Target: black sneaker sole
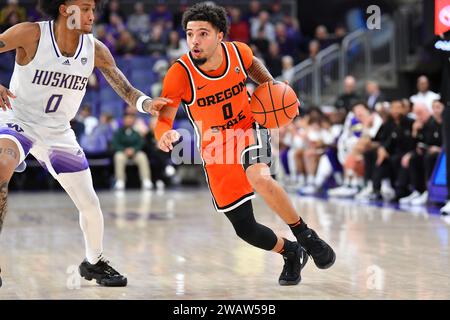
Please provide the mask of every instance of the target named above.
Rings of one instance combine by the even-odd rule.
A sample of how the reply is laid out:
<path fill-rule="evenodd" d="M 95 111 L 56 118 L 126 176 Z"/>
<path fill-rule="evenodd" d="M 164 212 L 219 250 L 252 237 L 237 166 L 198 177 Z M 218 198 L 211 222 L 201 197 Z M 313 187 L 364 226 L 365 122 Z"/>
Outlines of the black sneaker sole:
<path fill-rule="evenodd" d="M 322 266 L 315 263 L 317 267 L 317 268 L 322 269 L 327 269 L 331 267 L 335 262 L 336 258 L 336 255 L 334 251 L 333 252 L 332 260 L 327 264 Z"/>
<path fill-rule="evenodd" d="M 301 277 L 300 275 L 297 279 L 290 281 L 283 280 L 279 280 L 279 285 L 283 286 L 287 286 L 296 285 L 301 282 Z"/>
<path fill-rule="evenodd" d="M 304 251 L 303 258 L 304 256 L 304 260 L 301 266 L 299 277 L 297 279 L 288 281 L 289 280 L 279 280 L 279 285 L 283 286 L 287 286 L 296 285 L 301 282 L 302 277 L 301 276 L 301 272 L 304 267 L 308 261 L 309 257 L 306 251 L 307 250 L 301 249 Z"/>
<path fill-rule="evenodd" d="M 88 281 L 95 279 L 97 284 L 101 286 L 110 287 L 123 287 L 127 286 L 127 278 L 123 278 L 121 281 L 111 282 L 101 278 L 96 278 L 95 276 L 88 272 L 79 268 L 79 272 L 81 277 Z"/>

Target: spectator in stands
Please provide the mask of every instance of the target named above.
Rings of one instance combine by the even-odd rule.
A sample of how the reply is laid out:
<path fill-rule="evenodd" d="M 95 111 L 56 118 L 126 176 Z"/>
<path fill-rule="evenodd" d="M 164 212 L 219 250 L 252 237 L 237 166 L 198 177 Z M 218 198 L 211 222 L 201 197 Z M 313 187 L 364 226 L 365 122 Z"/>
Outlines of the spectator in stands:
<path fill-rule="evenodd" d="M 142 42 L 145 43 L 149 40 L 151 28 L 150 23 L 150 19 L 149 15 L 145 11 L 144 4 L 141 2 L 136 2 L 134 6 L 134 12 L 129 16 L 127 24 L 128 28 L 133 34 L 138 39 Z"/>
<path fill-rule="evenodd" d="M 151 94 L 151 96 L 160 96 L 160 95 L 162 91 L 162 86 L 163 80 L 170 66 L 166 59 L 158 59 L 153 66 L 153 71 L 158 77 L 151 86 L 150 90 Z"/>
<path fill-rule="evenodd" d="M 11 23 L 18 23 L 27 21 L 26 9 L 19 5 L 19 0 L 8 0 L 6 5 L 0 12 L 0 31 L 5 30 L 14 25 Z"/>
<path fill-rule="evenodd" d="M 356 79 L 352 76 L 350 75 L 345 77 L 344 82 L 344 93 L 340 95 L 337 99 L 335 103 L 335 107 L 340 111 L 346 113 L 350 111 L 352 106 L 356 104 L 357 102 L 361 100 L 359 96 L 357 95 L 356 90 Z"/>
<path fill-rule="evenodd" d="M 282 22 L 280 22 L 275 25 L 276 41 L 279 45 L 280 49 L 280 53 L 283 55 L 288 55 L 293 56 L 297 55 L 298 48 L 299 44 L 297 43 L 297 39 L 293 37 L 294 36 L 288 34 L 286 25 Z"/>
<path fill-rule="evenodd" d="M 308 56 L 305 58 L 310 58 L 314 61 L 317 55 L 320 51 L 320 44 L 318 40 L 311 40 L 308 45 Z"/>
<path fill-rule="evenodd" d="M 391 102 L 390 117 L 380 130 L 381 134 L 377 136 L 380 145 L 377 149 L 370 152 L 365 153 L 365 162 L 369 162 L 372 167 L 374 163 L 372 180 L 373 186 L 373 193 L 367 197 L 371 200 L 382 200 L 382 182 L 384 178 L 389 178 L 394 187 L 401 169 L 401 160 L 405 154 L 415 149 L 415 141 L 412 135 L 412 127 L 414 120 L 407 117 L 407 111 L 401 100 L 396 100 Z"/>
<path fill-rule="evenodd" d="M 440 99 L 440 95 L 430 90 L 429 89 L 429 82 L 428 78 L 424 75 L 421 76 L 417 78 L 417 85 L 418 93 L 410 97 L 411 102 L 414 104 L 420 102 L 424 102 L 428 107 L 430 112 L 432 112 L 432 104 L 434 100 L 438 100 Z"/>
<path fill-rule="evenodd" d="M 258 31 L 257 34 L 256 38 L 252 38 L 252 47 L 257 49 L 258 50 L 253 50 L 254 54 L 257 55 L 259 54 L 259 57 L 263 57 L 267 55 L 269 51 L 269 47 L 270 43 L 266 35 L 265 30 L 262 26 Z"/>
<path fill-rule="evenodd" d="M 442 144 L 443 140 L 442 133 L 442 114 L 444 107 L 442 103 L 435 99 L 432 106 L 433 114 L 432 116 L 426 104 L 422 102 L 416 103 L 414 106 L 415 121 L 413 125 L 413 129 L 412 134 L 416 139 L 417 144 L 415 149 L 404 156 L 402 160 L 402 166 L 408 169 L 409 176 L 409 180 L 400 181 L 402 187 L 406 188 L 409 181 L 412 186 L 413 192 L 399 200 L 399 204 L 410 204 L 414 206 L 425 205 L 428 199 L 428 193 L 426 184 L 432 173 L 438 156 L 442 149 Z"/>
<path fill-rule="evenodd" d="M 112 157 L 111 150 L 111 144 L 115 129 L 114 120 L 113 116 L 108 113 L 102 113 L 98 125 L 88 134 L 84 134 L 80 140 L 80 144 L 86 154 L 88 158 L 108 158 Z"/>
<path fill-rule="evenodd" d="M 341 43 L 343 39 L 347 34 L 347 30 L 343 23 L 339 23 L 337 24 L 336 24 L 334 32 L 334 41 L 337 43 Z"/>
<path fill-rule="evenodd" d="M 164 30 L 161 24 L 155 24 L 157 25 L 153 25 L 149 42 L 147 44 L 147 53 L 155 57 L 159 57 L 165 55 L 167 49 L 167 45 L 163 35 Z"/>
<path fill-rule="evenodd" d="M 133 106 L 128 105 L 125 110 L 125 114 L 131 115 L 135 115 L 135 119 L 133 123 L 133 127 L 134 131 L 138 132 L 141 136 L 142 137 L 146 136 L 149 130 L 148 121 L 148 116 L 142 114 L 138 112 L 136 108 Z"/>
<path fill-rule="evenodd" d="M 241 12 L 239 8 L 235 7 L 231 7 L 229 12 L 231 19 L 229 33 L 229 39 L 232 41 L 237 41 L 246 43 L 250 43 L 250 27 L 247 21 L 243 20 L 241 16 Z"/>
<path fill-rule="evenodd" d="M 180 36 L 178 32 L 174 30 L 172 30 L 169 34 L 169 41 L 167 47 L 167 55 L 170 61 L 172 62 L 177 59 L 181 57 L 181 56 L 189 51 L 188 47 L 187 42 L 184 38 L 180 38 Z"/>
<path fill-rule="evenodd" d="M 110 15 L 109 21 L 110 21 L 107 25 L 107 32 L 111 34 L 115 39 L 119 38 L 121 32 L 127 30 L 126 26 L 122 17 L 114 13 Z"/>
<path fill-rule="evenodd" d="M 294 59 L 296 64 L 300 62 L 305 59 L 305 55 L 309 52 L 308 44 L 309 46 L 309 40 L 302 34 L 299 20 L 291 15 L 285 15 L 283 21 L 286 27 L 288 36 L 289 38 L 294 39 L 297 47 L 294 51 Z"/>
<path fill-rule="evenodd" d="M 170 183 L 170 178 L 175 174 L 175 169 L 172 164 L 170 154 L 162 151 L 158 146 L 158 142 L 155 138 L 154 134 L 154 130 L 156 125 L 157 119 L 156 117 L 152 117 L 149 124 L 150 129 L 147 134 L 144 138 L 145 140 L 144 150 L 149 160 L 150 158 L 150 163 L 153 181 L 158 189 L 164 188 L 168 184 Z"/>
<path fill-rule="evenodd" d="M 103 10 L 103 14 L 99 22 L 100 23 L 104 23 L 109 24 L 113 23 L 110 19 L 114 16 L 118 16 L 122 22 L 126 22 L 126 16 L 122 10 L 120 8 L 120 4 L 118 0 L 110 0 L 108 4 Z"/>
<path fill-rule="evenodd" d="M 98 124 L 98 119 L 94 116 L 92 114 L 92 108 L 90 105 L 86 104 L 82 106 L 78 115 L 77 120 L 83 123 L 84 125 L 85 131 L 84 129 L 84 134 L 91 134 L 93 130 Z"/>
<path fill-rule="evenodd" d="M 173 16 L 167 5 L 161 2 L 159 2 L 156 6 L 154 10 L 152 10 L 150 16 L 150 20 L 152 25 L 159 24 L 165 29 L 170 30 L 173 28 Z"/>
<path fill-rule="evenodd" d="M 291 56 L 287 55 L 282 57 L 282 74 L 281 76 L 283 80 L 288 81 L 292 86 L 292 81 L 295 74 L 294 71 L 294 60 Z"/>
<path fill-rule="evenodd" d="M 245 15 L 244 20 L 250 25 L 252 25 L 253 21 L 257 19 L 261 11 L 262 10 L 260 1 L 256 0 L 252 0 L 249 2 L 248 13 Z"/>
<path fill-rule="evenodd" d="M 276 40 L 275 35 L 275 29 L 274 25 L 270 22 L 269 17 L 269 15 L 267 11 L 261 11 L 259 14 L 257 19 L 253 19 L 250 25 L 251 35 L 252 38 L 257 38 L 259 32 L 262 27 L 263 29 L 266 37 L 269 42 L 272 42 Z"/>
<path fill-rule="evenodd" d="M 95 27 L 95 34 L 96 38 L 102 42 L 111 52 L 114 56 L 116 53 L 116 40 L 111 33 L 107 32 L 107 27 L 103 24 L 97 24 Z"/>
<path fill-rule="evenodd" d="M 344 178 L 343 185 L 337 188 L 329 190 L 328 195 L 338 197 L 351 197 L 356 195 L 364 185 L 364 158 L 363 154 L 371 147 L 372 140 L 377 134 L 383 122 L 380 116 L 376 113 L 371 111 L 366 104 L 361 102 L 355 104 L 347 117 L 343 131 L 338 141 L 338 158 L 344 168 Z"/>
<path fill-rule="evenodd" d="M 138 167 L 143 190 L 144 189 L 152 189 L 153 186 L 151 180 L 149 161 L 146 154 L 142 150 L 144 146 L 144 139 L 138 132 L 133 129 L 135 123 L 136 117 L 134 114 L 126 113 L 124 116 L 124 120 L 123 127 L 117 130 L 114 134 L 112 142 L 112 146 L 114 151 L 114 158 L 115 176 L 116 182 L 114 188 L 117 190 L 125 190 L 126 174 L 126 165 L 131 159 Z"/>
<path fill-rule="evenodd" d="M 115 45 L 115 50 L 118 55 L 126 57 L 130 57 L 138 54 L 141 52 L 141 48 L 139 47 L 138 43 L 131 33 L 127 30 L 122 30 L 124 31 L 121 31 Z"/>
<path fill-rule="evenodd" d="M 376 103 L 385 101 L 384 95 L 380 92 L 379 86 L 377 82 L 372 80 L 370 80 L 366 82 L 366 87 L 367 103 L 368 107 L 372 110 L 376 109 L 375 108 Z"/>
<path fill-rule="evenodd" d="M 280 49 L 278 43 L 274 41 L 275 42 L 271 42 L 269 46 L 269 50 L 268 54 L 264 57 L 265 65 L 273 76 L 273 77 L 277 77 L 281 75 L 282 73 L 282 65 L 280 53 Z"/>
<path fill-rule="evenodd" d="M 320 25 L 316 27 L 315 32 L 315 36 L 314 38 L 319 41 L 320 45 L 320 49 L 323 50 L 334 42 L 330 37 L 327 29 L 326 26 L 322 25 Z"/>
<path fill-rule="evenodd" d="M 281 2 L 280 0 L 276 0 L 271 3 L 269 13 L 270 11 L 270 19 L 271 23 L 275 25 L 283 21 L 284 17 L 284 12 L 283 14 Z"/>

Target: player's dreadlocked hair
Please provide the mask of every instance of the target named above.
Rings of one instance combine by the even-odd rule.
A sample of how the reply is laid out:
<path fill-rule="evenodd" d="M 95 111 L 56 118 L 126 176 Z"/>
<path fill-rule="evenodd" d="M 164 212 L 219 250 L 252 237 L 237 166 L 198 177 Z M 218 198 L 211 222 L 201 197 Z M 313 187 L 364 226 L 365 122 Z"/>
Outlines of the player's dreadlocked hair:
<path fill-rule="evenodd" d="M 223 32 L 225 37 L 227 36 L 229 25 L 226 12 L 224 8 L 216 5 L 210 2 L 201 2 L 203 3 L 198 3 L 188 9 L 183 15 L 182 23 L 184 30 L 186 30 L 188 22 L 193 21 L 204 21 L 209 22 L 216 28 L 221 32 Z"/>
<path fill-rule="evenodd" d="M 40 11 L 51 18 L 56 19 L 58 18 L 60 5 L 68 3 L 67 2 L 67 0 L 39 0 L 39 7 Z M 95 0 L 95 3 L 99 9 L 102 5 L 103 0 Z"/>

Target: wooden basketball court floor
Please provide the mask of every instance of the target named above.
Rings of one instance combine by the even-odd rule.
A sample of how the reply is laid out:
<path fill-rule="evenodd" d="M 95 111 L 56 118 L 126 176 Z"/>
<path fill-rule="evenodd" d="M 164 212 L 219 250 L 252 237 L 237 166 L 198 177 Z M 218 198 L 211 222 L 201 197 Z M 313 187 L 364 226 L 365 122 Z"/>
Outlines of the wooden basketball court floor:
<path fill-rule="evenodd" d="M 84 256 L 84 244 L 76 210 L 66 193 L 11 193 L 9 201 L 9 210 L 0 240 L 0 265 L 2 269 L 3 286 L 0 290 L 0 299 L 214 299 L 450 299 L 450 268 L 449 245 L 450 219 L 422 211 L 406 211 L 362 205 L 351 201 L 323 200 L 292 195 L 295 205 L 309 225 L 333 246 L 337 254 L 336 264 L 328 270 L 318 270 L 310 259 L 302 274 L 303 280 L 298 286 L 280 287 L 277 281 L 283 262 L 279 255 L 254 248 L 237 238 L 228 219 L 213 210 L 209 192 L 205 189 L 197 190 L 185 189 L 172 191 L 153 192 L 128 191 L 124 193 L 99 192 L 105 219 L 104 253 L 118 270 L 128 275 L 129 286 L 122 288 L 105 288 L 79 278 L 77 267 Z M 287 226 L 257 198 L 254 203 L 257 220 L 271 227 L 280 235 L 293 239 Z"/>

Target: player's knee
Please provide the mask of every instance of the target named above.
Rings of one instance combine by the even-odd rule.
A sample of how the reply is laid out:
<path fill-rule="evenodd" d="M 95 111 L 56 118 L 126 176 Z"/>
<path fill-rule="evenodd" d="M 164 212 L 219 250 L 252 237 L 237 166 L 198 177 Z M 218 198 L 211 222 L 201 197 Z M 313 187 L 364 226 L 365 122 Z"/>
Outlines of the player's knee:
<path fill-rule="evenodd" d="M 125 153 L 121 152 L 116 152 L 114 155 L 114 160 L 117 161 L 126 160 L 126 156 Z"/>
<path fill-rule="evenodd" d="M 94 211 L 92 210 L 99 211 L 100 209 L 100 203 L 98 197 L 94 194 L 86 197 L 84 201 L 84 206 L 90 211 Z"/>
<path fill-rule="evenodd" d="M 271 187 L 272 183 L 272 178 L 270 174 L 271 173 L 265 173 L 264 170 L 257 168 L 259 169 L 255 169 L 251 167 L 246 172 L 248 179 L 250 182 L 253 188 L 254 188 L 258 191 L 259 190 L 266 190 Z"/>
<path fill-rule="evenodd" d="M 275 245 L 277 241 L 277 238 L 273 231 L 266 227 L 260 224 L 258 224 L 254 217 L 252 205 L 249 200 L 237 208 L 225 214 L 232 224 L 237 236 L 248 243 L 256 247 L 266 250 L 271 250 Z"/>

